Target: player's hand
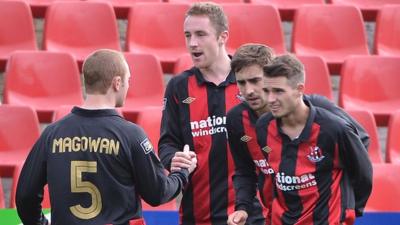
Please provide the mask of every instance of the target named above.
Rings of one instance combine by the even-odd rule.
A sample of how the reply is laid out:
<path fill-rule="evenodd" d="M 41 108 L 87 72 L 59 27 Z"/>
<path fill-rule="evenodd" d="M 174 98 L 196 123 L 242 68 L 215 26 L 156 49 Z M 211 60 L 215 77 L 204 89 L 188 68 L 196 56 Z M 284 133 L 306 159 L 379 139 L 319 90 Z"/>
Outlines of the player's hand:
<path fill-rule="evenodd" d="M 229 225 L 243 225 L 245 224 L 248 217 L 248 215 L 246 211 L 242 210 L 238 210 L 229 215 L 227 223 Z"/>
<path fill-rule="evenodd" d="M 192 151 L 189 150 L 189 146 L 187 145 L 185 145 L 183 151 L 181 152 L 176 152 L 171 162 L 171 172 L 178 171 L 182 169 L 182 168 L 190 170 L 189 171 L 189 173 L 193 172 L 194 170 L 197 166 L 197 161 L 196 154 Z"/>

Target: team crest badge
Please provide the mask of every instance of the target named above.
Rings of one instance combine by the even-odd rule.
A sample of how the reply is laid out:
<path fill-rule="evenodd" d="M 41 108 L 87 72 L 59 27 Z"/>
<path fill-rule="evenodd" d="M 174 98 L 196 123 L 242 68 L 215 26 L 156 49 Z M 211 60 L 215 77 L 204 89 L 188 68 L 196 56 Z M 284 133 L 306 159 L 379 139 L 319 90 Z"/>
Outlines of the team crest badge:
<path fill-rule="evenodd" d="M 273 150 L 268 146 L 266 146 L 262 148 L 262 152 L 263 151 L 267 153 L 269 153 Z"/>
<path fill-rule="evenodd" d="M 252 137 L 245 135 L 241 137 L 240 140 L 244 142 L 249 142 L 252 138 Z"/>
<path fill-rule="evenodd" d="M 193 97 L 189 97 L 187 98 L 186 99 L 182 101 L 183 102 L 181 103 L 190 104 L 197 99 Z"/>
<path fill-rule="evenodd" d="M 142 148 L 145 154 L 147 154 L 151 152 L 152 150 L 153 152 L 153 147 L 151 143 L 148 138 L 144 139 L 140 144 L 140 145 Z"/>
<path fill-rule="evenodd" d="M 318 162 L 319 162 L 325 158 L 325 157 L 326 156 L 322 155 L 322 151 L 321 150 L 318 146 L 313 146 L 315 147 L 310 147 L 310 152 L 307 156 L 307 157 L 310 161 L 315 163 Z"/>

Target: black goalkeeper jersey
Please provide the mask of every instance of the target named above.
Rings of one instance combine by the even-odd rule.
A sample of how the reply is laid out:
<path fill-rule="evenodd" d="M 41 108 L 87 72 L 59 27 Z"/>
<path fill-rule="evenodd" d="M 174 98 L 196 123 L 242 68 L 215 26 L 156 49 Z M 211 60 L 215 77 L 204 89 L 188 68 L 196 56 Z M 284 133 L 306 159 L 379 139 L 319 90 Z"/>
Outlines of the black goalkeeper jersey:
<path fill-rule="evenodd" d="M 180 212 L 180 223 L 186 225 L 225 225 L 229 214 L 233 212 L 234 208 L 235 195 L 232 182 L 232 177 L 234 170 L 233 161 L 226 138 L 226 112 L 240 102 L 234 74 L 230 73 L 225 81 L 218 86 L 205 80 L 198 68 L 193 68 L 180 75 L 171 79 L 168 84 L 164 98 L 165 108 L 163 113 L 159 146 L 159 152 L 160 158 L 166 168 L 170 168 L 171 161 L 176 151 L 182 151 L 184 145 L 189 144 L 191 150 L 197 152 L 198 166 L 190 178 L 190 182 L 183 194 Z M 255 204 L 253 214 L 250 215 L 249 224 L 263 224 L 262 208 L 257 199 L 253 198 Z"/>
<path fill-rule="evenodd" d="M 349 123 L 337 116 L 322 108 L 315 107 L 306 99 L 306 103 L 311 109 L 305 126 L 299 137 L 293 140 L 283 133 L 280 127 L 280 120 L 273 118 L 272 114 L 265 114 L 257 121 L 256 130 L 258 143 L 270 166 L 273 171 L 273 181 L 272 224 L 276 225 L 285 224 L 339 224 L 343 222 L 351 225 L 354 221 L 354 216 L 361 216 L 372 188 L 372 166 L 365 148 Z"/>
<path fill-rule="evenodd" d="M 153 151 L 153 146 L 142 129 L 138 126 L 120 117 L 114 109 L 92 110 L 87 110 L 75 107 L 69 115 L 47 127 L 33 147 L 24 165 L 19 179 L 16 196 L 17 211 L 24 224 L 38 224 L 42 217 L 41 208 L 42 195 L 44 185 L 48 182 L 51 205 L 51 224 L 80 225 L 91 224 L 95 225 L 106 224 L 128 224 L 128 221 L 142 216 L 141 209 L 141 197 L 152 206 L 167 202 L 178 195 L 187 182 L 188 176 L 187 170 L 172 173 L 166 177 L 164 168 Z"/>

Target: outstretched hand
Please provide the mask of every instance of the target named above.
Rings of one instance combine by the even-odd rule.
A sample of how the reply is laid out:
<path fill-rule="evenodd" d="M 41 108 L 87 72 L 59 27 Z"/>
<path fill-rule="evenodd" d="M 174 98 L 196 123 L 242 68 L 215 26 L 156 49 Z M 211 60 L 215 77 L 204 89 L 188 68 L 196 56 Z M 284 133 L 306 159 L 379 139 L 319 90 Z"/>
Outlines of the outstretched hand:
<path fill-rule="evenodd" d="M 171 162 L 171 172 L 178 171 L 182 169 L 182 168 L 190 170 L 189 171 L 189 173 L 192 173 L 195 169 L 197 166 L 197 158 L 195 153 L 189 149 L 189 145 L 185 145 L 182 152 L 176 152 Z"/>

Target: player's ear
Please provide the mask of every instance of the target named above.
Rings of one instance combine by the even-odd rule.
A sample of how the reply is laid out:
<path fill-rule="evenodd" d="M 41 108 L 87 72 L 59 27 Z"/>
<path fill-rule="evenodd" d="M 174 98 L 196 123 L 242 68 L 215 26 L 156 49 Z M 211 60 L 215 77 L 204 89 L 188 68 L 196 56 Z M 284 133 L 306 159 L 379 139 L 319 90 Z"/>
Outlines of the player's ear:
<path fill-rule="evenodd" d="M 300 96 L 304 95 L 305 88 L 305 84 L 303 83 L 298 83 L 297 85 L 297 89 Z"/>
<path fill-rule="evenodd" d="M 223 31 L 219 36 L 218 41 L 219 45 L 226 44 L 228 40 L 229 36 L 229 35 L 228 31 Z"/>
<path fill-rule="evenodd" d="M 119 91 L 121 87 L 122 83 L 123 84 L 121 76 L 114 76 L 112 80 L 112 87 L 115 91 Z"/>

